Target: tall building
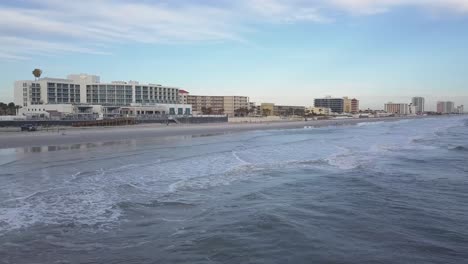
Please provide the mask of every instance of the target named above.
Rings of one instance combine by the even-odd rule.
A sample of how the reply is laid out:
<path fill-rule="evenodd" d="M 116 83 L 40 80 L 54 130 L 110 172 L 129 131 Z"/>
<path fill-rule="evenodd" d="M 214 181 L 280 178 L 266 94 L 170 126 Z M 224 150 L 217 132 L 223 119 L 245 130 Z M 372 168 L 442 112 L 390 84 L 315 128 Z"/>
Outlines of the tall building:
<path fill-rule="evenodd" d="M 95 75 L 81 74 L 71 74 L 66 79 L 52 78 L 43 78 L 34 81 L 28 80 L 16 81 L 14 85 L 14 98 L 15 104 L 22 106 L 21 113 L 26 115 L 31 114 L 43 115 L 47 112 L 51 112 L 55 111 L 67 113 L 76 112 L 80 113 L 99 112 L 103 113 L 119 112 L 122 106 L 140 105 L 142 107 L 151 106 L 159 111 L 150 111 L 150 112 L 163 114 L 168 113 L 178 113 L 181 111 L 186 114 L 190 114 L 191 110 L 191 106 L 179 107 L 179 89 L 174 87 L 169 87 L 156 84 L 143 84 L 133 81 L 126 82 L 122 81 L 115 81 L 107 83 L 100 82 L 100 77 Z"/>
<path fill-rule="evenodd" d="M 404 103 L 390 103 L 392 102 L 385 104 L 384 107 L 385 112 L 393 114 L 402 115 L 406 115 L 410 114 L 409 105 Z"/>
<path fill-rule="evenodd" d="M 314 99 L 314 106 L 317 107 L 329 108 L 335 113 L 343 113 L 344 111 L 344 99 L 342 98 L 335 98 L 328 97 L 324 98 Z"/>
<path fill-rule="evenodd" d="M 188 92 L 184 90 L 180 89 L 179 92 L 178 103 L 181 104 L 188 104 L 188 100 L 189 92 Z"/>
<path fill-rule="evenodd" d="M 464 105 L 461 105 L 457 107 L 457 113 L 460 114 L 464 114 Z"/>
<path fill-rule="evenodd" d="M 244 96 L 210 96 L 188 95 L 187 100 L 188 104 L 192 104 L 193 110 L 200 114 L 225 114 L 229 116 L 244 115 L 248 114 L 249 106 L 249 98 Z"/>
<path fill-rule="evenodd" d="M 415 106 L 416 110 L 416 113 L 419 114 L 424 113 L 425 109 L 425 98 L 421 97 L 413 97 L 412 100 L 412 105 Z"/>
<path fill-rule="evenodd" d="M 442 114 L 446 114 L 455 113 L 456 109 L 455 108 L 455 103 L 450 101 L 441 101 L 437 102 L 437 112 Z"/>
<path fill-rule="evenodd" d="M 343 98 L 344 112 L 347 113 L 351 113 L 352 111 L 352 100 L 347 97 L 345 97 Z"/>
<path fill-rule="evenodd" d="M 358 113 L 359 111 L 359 100 L 358 100 L 354 98 L 354 99 L 351 100 L 351 113 Z"/>
<path fill-rule="evenodd" d="M 43 78 L 36 81 L 16 81 L 14 90 L 15 98 L 15 103 L 24 107 L 26 106 L 42 104 L 86 104 L 120 106 L 129 105 L 133 103 L 149 104 L 153 103 L 170 104 L 178 104 L 179 89 L 155 84 L 140 84 L 137 82 L 128 82 L 116 81 L 108 83 L 101 83 L 99 76 L 82 74 L 77 75 L 69 75 L 67 79 L 47 78 Z"/>

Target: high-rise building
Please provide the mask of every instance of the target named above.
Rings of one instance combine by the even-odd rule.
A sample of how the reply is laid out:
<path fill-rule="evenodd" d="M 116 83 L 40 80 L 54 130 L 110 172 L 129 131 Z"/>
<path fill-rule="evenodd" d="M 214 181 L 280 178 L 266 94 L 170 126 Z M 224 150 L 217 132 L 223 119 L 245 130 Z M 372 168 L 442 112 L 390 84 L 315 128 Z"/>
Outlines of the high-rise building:
<path fill-rule="evenodd" d="M 407 115 L 410 113 L 409 109 L 409 105 L 404 103 L 390 103 L 392 102 L 385 104 L 384 108 L 387 113 L 395 114 L 400 115 Z"/>
<path fill-rule="evenodd" d="M 455 107 L 455 103 L 450 101 L 441 101 L 437 102 L 437 112 L 443 114 L 448 114 L 455 113 L 456 111 Z"/>
<path fill-rule="evenodd" d="M 424 113 L 425 109 L 425 98 L 421 97 L 413 97 L 412 100 L 412 104 L 416 109 L 416 113 L 419 114 Z"/>
<path fill-rule="evenodd" d="M 460 114 L 464 114 L 464 105 L 461 105 L 457 107 L 457 113 Z"/>
<path fill-rule="evenodd" d="M 358 100 L 354 98 L 354 99 L 351 100 L 351 113 L 358 113 L 359 111 L 359 100 Z"/>
<path fill-rule="evenodd" d="M 178 104 L 179 89 L 155 84 L 140 84 L 137 82 L 128 82 L 116 81 L 108 83 L 101 83 L 99 76 L 82 74 L 69 75 L 67 79 L 47 78 L 42 78 L 36 81 L 16 81 L 14 90 L 15 94 L 15 102 L 17 105 L 26 106 L 42 104 L 87 104 L 117 106 L 129 105 L 133 103 L 150 104 Z"/>
<path fill-rule="evenodd" d="M 352 109 L 352 100 L 347 97 L 345 97 L 343 98 L 344 112 L 346 113 L 350 113 L 352 112 L 351 107 Z"/>
<path fill-rule="evenodd" d="M 319 98 L 314 100 L 314 106 L 316 107 L 320 107 L 329 108 L 335 113 L 340 113 L 340 114 L 344 112 L 344 99 L 342 98 L 335 98 L 328 97 L 324 98 Z"/>
<path fill-rule="evenodd" d="M 149 114 L 177 114 L 182 112 L 185 115 L 191 113 L 191 106 L 187 105 L 183 106 L 178 104 L 179 100 L 179 89 L 174 87 L 169 87 L 156 84 L 143 84 L 133 81 L 126 82 L 122 81 L 115 81 L 108 83 L 102 83 L 99 76 L 83 74 L 71 74 L 66 79 L 52 78 L 42 78 L 34 81 L 28 80 L 16 81 L 14 85 L 14 100 L 16 105 L 22 106 L 20 113 L 24 115 L 30 115 L 45 116 L 49 113 L 54 112 L 58 112 L 66 114 L 91 114 L 118 115 L 123 107 L 138 106 L 142 108 L 151 107 L 152 110 L 141 110 L 140 113 Z"/>
<path fill-rule="evenodd" d="M 186 91 L 181 89 L 180 91 L 179 89 L 179 93 L 178 102 L 180 104 L 188 104 L 188 100 L 189 92 Z"/>

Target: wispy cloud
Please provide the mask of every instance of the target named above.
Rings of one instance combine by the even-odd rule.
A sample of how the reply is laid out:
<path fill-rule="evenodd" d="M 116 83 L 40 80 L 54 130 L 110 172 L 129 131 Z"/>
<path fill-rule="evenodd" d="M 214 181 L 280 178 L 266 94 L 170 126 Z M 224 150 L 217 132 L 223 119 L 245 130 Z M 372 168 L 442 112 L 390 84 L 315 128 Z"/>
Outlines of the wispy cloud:
<path fill-rule="evenodd" d="M 390 11 L 394 8 L 403 7 L 410 7 L 423 8 L 442 11 L 449 11 L 459 13 L 468 13 L 468 0 L 329 0 L 330 4 L 342 10 L 344 10 L 353 14 L 362 15 L 373 15 Z"/>
<path fill-rule="evenodd" d="M 25 59 L 36 54 L 84 53 L 89 54 L 108 54 L 112 51 L 107 48 L 116 43 L 182 43 L 232 41 L 244 42 L 249 22 L 266 23 L 330 23 L 337 19 L 332 16 L 338 12 L 343 12 L 355 15 L 373 15 L 390 11 L 395 8 L 408 6 L 441 10 L 447 10 L 463 14 L 468 13 L 468 0 L 241 0 L 237 1 L 219 0 L 214 2 L 181 0 L 175 1 L 86 0 L 74 1 L 52 0 L 24 0 L 16 4 L 0 3 L 0 59 Z"/>
<path fill-rule="evenodd" d="M 290 0 L 292 1 L 278 0 L 249 0 L 244 2 L 244 6 L 251 10 L 253 16 L 258 16 L 264 20 L 280 23 L 309 22 L 327 23 L 333 20 L 320 12 L 320 5 L 316 2 L 312 1 L 308 2 L 298 1 Z"/>
<path fill-rule="evenodd" d="M 95 43 L 128 43 L 195 42 L 199 41 L 242 40 L 237 33 L 237 25 L 233 20 L 229 10 L 204 6 L 187 4 L 183 5 L 151 4 L 141 2 L 109 0 L 93 1 L 95 0 L 67 1 L 48 0 L 38 1 L 31 0 L 25 1 L 35 8 L 28 7 L 0 6 L 0 35 L 6 42 L 0 41 L 0 53 L 9 54 L 11 58 L 18 57 L 33 50 L 43 53 L 64 52 L 73 52 L 95 54 L 108 54 L 101 50 L 89 47 Z"/>

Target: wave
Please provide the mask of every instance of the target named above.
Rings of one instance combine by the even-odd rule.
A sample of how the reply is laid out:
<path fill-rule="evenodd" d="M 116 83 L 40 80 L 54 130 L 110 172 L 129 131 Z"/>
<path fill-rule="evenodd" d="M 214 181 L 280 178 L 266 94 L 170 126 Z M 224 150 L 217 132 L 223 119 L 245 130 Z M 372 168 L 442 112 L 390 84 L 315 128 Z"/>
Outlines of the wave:
<path fill-rule="evenodd" d="M 379 121 L 377 122 L 365 122 L 357 123 L 356 126 L 360 127 L 374 125 L 378 125 L 386 123 L 383 121 Z"/>
<path fill-rule="evenodd" d="M 462 152 L 468 151 L 468 147 L 462 146 L 455 146 L 457 147 L 449 148 L 449 150 L 458 151 L 464 151 Z"/>

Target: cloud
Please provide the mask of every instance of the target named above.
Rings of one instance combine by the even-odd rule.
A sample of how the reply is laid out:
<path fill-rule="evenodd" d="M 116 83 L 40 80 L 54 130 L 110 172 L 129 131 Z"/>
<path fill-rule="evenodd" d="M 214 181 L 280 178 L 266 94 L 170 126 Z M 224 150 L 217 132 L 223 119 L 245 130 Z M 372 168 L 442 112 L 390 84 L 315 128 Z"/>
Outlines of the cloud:
<path fill-rule="evenodd" d="M 442 11 L 449 11 L 459 13 L 468 13 L 468 0 L 330 0 L 330 4 L 336 8 L 358 15 L 373 15 L 390 11 L 394 8 L 403 7 L 412 7 L 429 9 Z"/>
<path fill-rule="evenodd" d="M 0 42 L 0 59 L 25 59 L 36 54 L 82 53 L 96 55 L 110 54 L 115 44 L 140 43 L 150 44 L 236 41 L 246 43 L 245 36 L 256 30 L 251 28 L 251 24 L 268 23 L 272 24 L 285 23 L 330 23 L 336 20 L 336 12 L 357 15 L 374 15 L 390 11 L 395 8 L 406 7 L 428 8 L 434 10 L 441 10 L 464 14 L 468 13 L 468 0 L 241 0 L 237 1 L 219 0 L 176 0 L 172 1 L 124 0 L 86 0 L 74 1 L 52 0 L 24 0 L 0 3 L 0 35 L 4 41 Z"/>
<path fill-rule="evenodd" d="M 207 41 L 243 41 L 236 32 L 241 30 L 232 20 L 230 11 L 223 9 L 206 6 L 187 4 L 181 5 L 155 4 L 131 1 L 103 0 L 96 1 L 92 0 L 70 1 L 46 0 L 41 1 L 29 0 L 27 6 L 20 7 L 0 5 L 0 35 L 9 42 L 0 42 L 0 52 L 7 54 L 12 58 L 19 57 L 34 50 L 41 53 L 66 52 L 73 52 L 93 54 L 105 54 L 109 53 L 98 49 L 90 48 L 91 44 L 124 43 L 173 43 Z M 24 45 L 21 40 L 30 43 L 35 45 Z"/>

